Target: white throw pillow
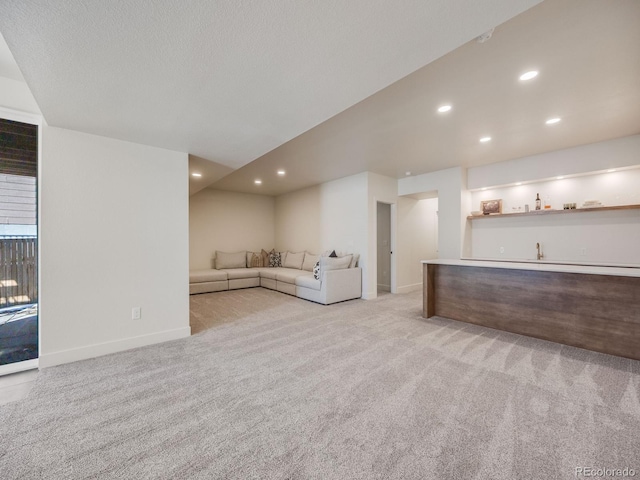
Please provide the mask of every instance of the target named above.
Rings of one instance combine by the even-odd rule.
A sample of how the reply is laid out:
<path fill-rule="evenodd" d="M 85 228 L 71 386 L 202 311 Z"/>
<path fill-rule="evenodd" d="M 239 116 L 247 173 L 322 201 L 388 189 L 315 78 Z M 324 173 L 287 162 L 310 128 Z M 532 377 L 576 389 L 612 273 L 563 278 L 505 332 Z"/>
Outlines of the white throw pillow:
<path fill-rule="evenodd" d="M 313 271 L 314 265 L 319 261 L 320 255 L 316 255 L 306 252 L 304 258 L 304 260 L 302 266 L 302 270 L 309 271 Z"/>
<path fill-rule="evenodd" d="M 352 260 L 349 266 L 349 268 L 353 268 L 358 266 L 358 263 L 360 255 L 358 254 L 353 254 L 352 256 Z"/>
<path fill-rule="evenodd" d="M 287 268 L 302 269 L 303 262 L 304 260 L 305 252 L 294 253 L 288 251 L 286 256 L 283 260 L 283 267 Z"/>
<path fill-rule="evenodd" d="M 241 268 L 246 268 L 246 251 L 231 253 L 216 251 L 216 256 L 215 263 L 216 269 Z"/>

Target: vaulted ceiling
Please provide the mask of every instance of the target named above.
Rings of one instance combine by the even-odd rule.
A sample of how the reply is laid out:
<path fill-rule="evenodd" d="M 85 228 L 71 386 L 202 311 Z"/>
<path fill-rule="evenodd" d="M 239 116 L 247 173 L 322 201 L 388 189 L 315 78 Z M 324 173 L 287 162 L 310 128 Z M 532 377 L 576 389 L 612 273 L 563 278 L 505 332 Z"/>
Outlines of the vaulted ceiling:
<path fill-rule="evenodd" d="M 222 189 L 277 194 L 364 170 L 396 177 L 460 165 L 472 166 L 640 132 L 638 81 L 640 2 L 592 0 L 441 0 L 265 1 L 93 0 L 5 0 L 0 3 L 0 29 L 48 124 L 190 153 L 191 167 L 204 175 L 192 181 L 192 192 L 209 185 Z M 540 70 L 540 76 L 526 86 L 518 81 L 518 74 L 533 68 Z M 557 115 L 564 119 L 552 130 L 543 125 L 545 118 Z M 444 117 L 434 110 L 443 103 L 452 103 L 452 110 Z M 482 44 L 474 38 L 495 27 L 493 36 Z M 493 136 L 489 144 L 478 144 L 481 135 Z M 275 169 L 286 169 L 285 177 L 276 177 Z M 252 182 L 259 177 L 264 181 L 259 187 Z"/>

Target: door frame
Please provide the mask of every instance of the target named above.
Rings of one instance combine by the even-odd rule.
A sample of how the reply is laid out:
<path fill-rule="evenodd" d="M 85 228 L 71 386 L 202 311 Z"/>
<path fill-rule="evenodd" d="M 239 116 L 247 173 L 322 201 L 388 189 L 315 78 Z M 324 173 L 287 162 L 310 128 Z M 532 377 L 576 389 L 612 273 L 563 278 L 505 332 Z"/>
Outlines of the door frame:
<path fill-rule="evenodd" d="M 374 248 L 372 253 L 375 275 L 375 285 L 376 287 L 372 293 L 373 294 L 372 298 L 377 298 L 377 273 L 378 269 L 377 254 L 378 250 L 377 231 L 377 207 L 378 203 L 390 205 L 390 252 L 392 252 L 390 256 L 390 293 L 395 294 L 397 293 L 397 268 L 396 233 L 397 204 L 376 199 L 374 199 L 375 205 L 375 214 L 372 215 L 374 226 L 373 231 L 374 233 L 373 238 Z M 373 279 L 370 275 L 369 279 Z"/>
<path fill-rule="evenodd" d="M 4 107 L 0 107 L 0 118 L 13 121 L 35 125 L 38 127 L 38 152 L 36 186 L 37 258 L 38 310 L 38 356 L 41 356 L 42 338 L 41 334 L 42 316 L 41 303 L 42 293 L 42 289 L 40 269 L 41 263 L 41 237 L 40 233 L 41 215 L 41 204 L 39 196 L 41 180 L 42 156 L 42 134 L 43 118 L 41 115 L 29 113 L 11 109 Z M 0 376 L 38 368 L 39 364 L 39 358 L 2 365 L 0 365 Z"/>

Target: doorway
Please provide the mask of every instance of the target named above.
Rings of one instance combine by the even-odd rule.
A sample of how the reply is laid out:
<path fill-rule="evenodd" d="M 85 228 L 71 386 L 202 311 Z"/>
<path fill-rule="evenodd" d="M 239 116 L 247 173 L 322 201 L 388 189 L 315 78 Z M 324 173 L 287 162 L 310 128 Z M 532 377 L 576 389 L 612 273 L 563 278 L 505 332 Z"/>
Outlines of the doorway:
<path fill-rule="evenodd" d="M 9 118 L 0 118 L 0 375 L 36 367 L 39 354 L 38 315 L 38 287 L 37 180 L 39 139 L 39 122 L 27 123 Z"/>
<path fill-rule="evenodd" d="M 386 203 L 377 202 L 377 291 L 378 295 L 392 292 L 392 254 L 391 215 L 391 205 Z"/>

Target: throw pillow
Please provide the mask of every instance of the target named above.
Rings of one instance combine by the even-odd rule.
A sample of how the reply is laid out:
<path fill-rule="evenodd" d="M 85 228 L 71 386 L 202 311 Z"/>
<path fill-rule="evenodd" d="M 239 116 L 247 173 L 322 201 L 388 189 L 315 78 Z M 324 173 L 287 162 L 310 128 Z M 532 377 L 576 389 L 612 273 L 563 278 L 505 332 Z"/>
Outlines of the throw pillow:
<path fill-rule="evenodd" d="M 263 259 L 262 255 L 258 255 L 257 253 L 253 253 L 250 266 L 253 268 L 260 267 L 264 267 Z"/>
<path fill-rule="evenodd" d="M 353 268 L 358 266 L 358 263 L 360 255 L 358 254 L 353 254 L 352 260 L 349 266 L 349 268 Z"/>
<path fill-rule="evenodd" d="M 313 273 L 314 279 L 319 280 L 320 280 L 320 261 L 318 260 L 315 264 L 313 268 Z"/>
<path fill-rule="evenodd" d="M 320 257 L 319 255 L 315 255 L 310 253 L 305 253 L 304 260 L 302 266 L 302 270 L 309 271 L 309 272 L 313 271 L 314 266 L 318 261 Z"/>
<path fill-rule="evenodd" d="M 269 266 L 269 258 L 270 252 L 268 252 L 263 249 L 262 248 L 260 256 L 261 255 L 263 259 L 263 266 L 265 267 Z M 274 250 L 271 251 L 274 252 Z"/>
<path fill-rule="evenodd" d="M 274 252 L 269 255 L 269 267 L 280 267 L 282 266 L 281 257 L 281 253 L 279 252 Z"/>
<path fill-rule="evenodd" d="M 331 258 L 336 258 L 339 256 L 337 255 L 335 250 L 333 250 L 329 256 Z"/>
<path fill-rule="evenodd" d="M 297 253 L 287 252 L 285 259 L 283 261 L 282 266 L 288 268 L 298 269 L 302 269 L 303 262 L 304 260 L 305 252 L 301 252 Z"/>

